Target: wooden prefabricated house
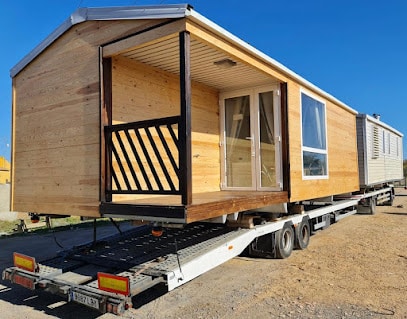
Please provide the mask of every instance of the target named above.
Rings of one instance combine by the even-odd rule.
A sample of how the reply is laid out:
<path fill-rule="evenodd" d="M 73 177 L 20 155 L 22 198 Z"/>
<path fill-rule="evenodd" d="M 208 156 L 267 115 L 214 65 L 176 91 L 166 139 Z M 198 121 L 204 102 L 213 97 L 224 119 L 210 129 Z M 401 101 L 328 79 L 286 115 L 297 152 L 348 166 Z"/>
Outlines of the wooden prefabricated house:
<path fill-rule="evenodd" d="M 16 211 L 93 217 L 108 216 L 125 216 L 143 220 L 188 223 L 248 210 L 285 212 L 289 203 L 359 190 L 358 159 L 356 132 L 356 111 L 199 14 L 188 5 L 162 5 L 164 6 L 96 8 L 79 9 L 11 70 L 13 90 L 12 209 Z"/>
<path fill-rule="evenodd" d="M 403 180 L 403 155 L 402 142 L 403 134 L 381 121 L 379 115 L 370 116 L 365 114 L 357 114 L 357 139 L 359 159 L 360 185 L 362 188 L 366 188 L 377 185 L 381 183 L 386 183 Z"/>

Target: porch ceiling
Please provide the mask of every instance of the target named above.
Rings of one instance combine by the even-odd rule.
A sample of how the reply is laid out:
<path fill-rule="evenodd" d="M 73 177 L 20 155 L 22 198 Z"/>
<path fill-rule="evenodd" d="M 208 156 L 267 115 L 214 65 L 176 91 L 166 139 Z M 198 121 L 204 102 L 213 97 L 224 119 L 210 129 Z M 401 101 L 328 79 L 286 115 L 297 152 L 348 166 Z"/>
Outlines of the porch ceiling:
<path fill-rule="evenodd" d="M 221 91 L 226 91 L 274 83 L 275 81 L 272 77 L 245 63 L 236 59 L 230 55 L 207 44 L 199 41 L 191 37 L 191 74 L 192 80 L 202 83 L 215 88 Z M 120 55 L 164 70 L 175 74 L 179 74 L 179 44 L 178 35 L 158 42 L 143 45 L 142 47 L 136 47 Z M 214 62 L 225 59 L 229 59 L 237 63 L 230 68 L 217 66 Z"/>

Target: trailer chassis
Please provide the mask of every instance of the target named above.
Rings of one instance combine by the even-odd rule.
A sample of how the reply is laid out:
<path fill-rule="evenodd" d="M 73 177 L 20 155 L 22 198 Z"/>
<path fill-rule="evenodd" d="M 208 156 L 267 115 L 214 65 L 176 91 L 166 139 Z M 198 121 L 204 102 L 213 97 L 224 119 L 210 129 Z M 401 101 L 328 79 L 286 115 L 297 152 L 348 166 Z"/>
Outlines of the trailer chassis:
<path fill-rule="evenodd" d="M 248 215 L 253 223 L 252 228 L 229 227 L 223 224 L 199 223 L 188 225 L 183 229 L 167 229 L 162 237 L 154 237 L 151 233 L 151 227 L 146 225 L 106 239 L 101 243 L 91 243 L 79 246 L 60 254 L 56 257 L 37 264 L 31 257 L 19 256 L 22 264 L 7 268 L 3 271 L 2 278 L 32 290 L 40 289 L 63 296 L 68 301 L 79 303 L 104 313 L 122 314 L 132 306 L 132 297 L 160 283 L 164 283 L 170 291 L 227 261 L 243 253 L 268 258 L 287 258 L 293 249 L 305 249 L 308 245 L 311 233 L 327 228 L 330 224 L 356 213 L 367 205 L 369 213 L 375 213 L 373 207 L 378 203 L 392 200 L 394 193 L 392 186 L 361 194 L 351 194 L 339 197 L 332 201 L 324 202 L 301 202 L 305 209 L 299 213 L 285 216 L 272 220 L 267 220 L 261 215 Z M 105 276 L 106 287 L 101 286 L 99 276 Z M 124 290 L 118 287 L 125 281 L 127 286 Z M 31 263 L 32 269 L 23 269 Z"/>

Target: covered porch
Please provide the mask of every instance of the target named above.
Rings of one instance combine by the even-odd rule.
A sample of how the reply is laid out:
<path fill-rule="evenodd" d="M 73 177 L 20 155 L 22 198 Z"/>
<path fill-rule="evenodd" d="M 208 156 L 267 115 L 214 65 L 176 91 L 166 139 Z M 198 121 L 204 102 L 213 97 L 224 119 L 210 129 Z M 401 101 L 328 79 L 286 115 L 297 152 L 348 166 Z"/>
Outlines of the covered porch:
<path fill-rule="evenodd" d="M 164 23 L 129 37 L 102 47 L 102 101 L 101 196 L 100 213 L 105 216 L 125 216 L 143 220 L 180 223 L 187 223 L 214 218 L 224 215 L 288 202 L 287 145 L 286 86 L 274 69 L 244 51 L 244 43 L 240 49 L 235 39 L 229 39 L 229 35 L 218 29 L 208 30 L 188 19 L 182 19 Z M 219 104 L 219 95 L 225 92 L 272 85 L 279 87 L 280 100 L 279 109 L 281 132 L 281 188 L 273 191 L 245 188 L 229 188 L 222 186 L 222 137 L 224 133 L 220 124 L 222 117 Z M 152 85 L 147 88 L 143 86 L 147 83 Z"/>

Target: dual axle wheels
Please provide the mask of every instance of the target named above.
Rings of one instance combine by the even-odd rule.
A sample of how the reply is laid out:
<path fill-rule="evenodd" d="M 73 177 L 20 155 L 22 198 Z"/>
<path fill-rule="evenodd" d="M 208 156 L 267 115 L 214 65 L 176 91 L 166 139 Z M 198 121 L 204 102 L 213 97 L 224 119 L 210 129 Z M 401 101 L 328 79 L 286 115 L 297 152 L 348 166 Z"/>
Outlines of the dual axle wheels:
<path fill-rule="evenodd" d="M 249 245 L 245 251 L 245 253 L 252 257 L 271 258 L 276 258 L 283 259 L 289 257 L 294 249 L 304 249 L 308 246 L 311 234 L 310 225 L 308 218 L 304 218 L 301 223 L 300 223 L 295 226 L 290 222 L 285 223 L 283 227 L 276 232 L 261 236 L 257 238 Z"/>
<path fill-rule="evenodd" d="M 275 253 L 276 257 L 282 259 L 286 258 L 290 256 L 294 248 L 303 250 L 307 248 L 310 238 L 310 225 L 308 220 L 305 219 L 294 228 L 290 223 L 286 223 L 283 228 L 275 233 Z"/>

